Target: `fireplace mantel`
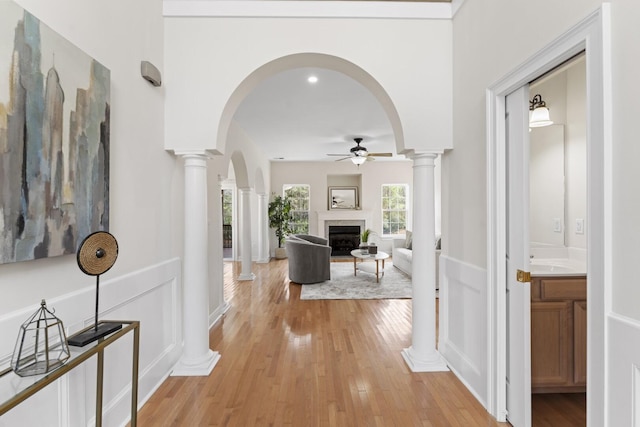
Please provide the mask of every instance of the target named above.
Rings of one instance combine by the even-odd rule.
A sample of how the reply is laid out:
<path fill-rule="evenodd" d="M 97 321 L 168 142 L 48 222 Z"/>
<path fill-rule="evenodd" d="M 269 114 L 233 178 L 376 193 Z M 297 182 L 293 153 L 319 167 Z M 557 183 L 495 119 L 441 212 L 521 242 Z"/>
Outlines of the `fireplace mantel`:
<path fill-rule="evenodd" d="M 369 210 L 329 210 L 325 211 L 318 211 L 316 212 L 318 220 L 317 227 L 318 234 L 322 233 L 323 237 L 328 238 L 328 232 L 327 221 L 334 222 L 338 222 L 344 225 L 351 225 L 364 220 L 365 228 L 372 228 L 372 212 Z"/>

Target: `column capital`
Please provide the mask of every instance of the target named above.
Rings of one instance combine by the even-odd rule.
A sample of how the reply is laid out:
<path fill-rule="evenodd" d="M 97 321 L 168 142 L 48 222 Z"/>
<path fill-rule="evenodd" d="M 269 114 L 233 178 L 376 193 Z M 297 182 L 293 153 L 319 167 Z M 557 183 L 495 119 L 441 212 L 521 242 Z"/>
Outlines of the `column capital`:
<path fill-rule="evenodd" d="M 414 161 L 414 164 L 418 162 L 426 162 L 423 164 L 433 164 L 434 160 L 442 153 L 432 152 L 418 152 L 412 151 L 406 154 L 407 157 Z"/>
<path fill-rule="evenodd" d="M 189 158 L 199 158 L 208 159 L 213 157 L 209 151 L 203 150 L 172 150 L 174 155 L 178 157 Z"/>

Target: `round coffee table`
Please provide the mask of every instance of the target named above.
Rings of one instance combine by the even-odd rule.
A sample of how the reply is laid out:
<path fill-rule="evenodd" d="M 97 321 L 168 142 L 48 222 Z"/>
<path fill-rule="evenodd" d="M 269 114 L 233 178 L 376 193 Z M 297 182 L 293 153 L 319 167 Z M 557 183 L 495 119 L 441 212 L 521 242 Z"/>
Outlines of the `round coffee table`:
<path fill-rule="evenodd" d="M 379 281 L 380 277 L 384 275 L 384 267 L 385 259 L 389 258 L 389 254 L 379 251 L 375 254 L 368 254 L 370 253 L 363 254 L 360 249 L 355 249 L 351 251 L 354 261 L 354 276 L 356 276 L 358 268 L 357 265 L 357 260 L 359 259 L 362 261 L 371 260 L 375 260 L 375 272 L 372 267 L 370 273 L 375 274 L 377 284 Z M 368 270 L 367 266 L 361 262 L 360 269 L 364 271 Z M 379 261 L 382 261 L 382 269 L 379 268 Z M 365 267 L 364 269 L 361 267 Z"/>

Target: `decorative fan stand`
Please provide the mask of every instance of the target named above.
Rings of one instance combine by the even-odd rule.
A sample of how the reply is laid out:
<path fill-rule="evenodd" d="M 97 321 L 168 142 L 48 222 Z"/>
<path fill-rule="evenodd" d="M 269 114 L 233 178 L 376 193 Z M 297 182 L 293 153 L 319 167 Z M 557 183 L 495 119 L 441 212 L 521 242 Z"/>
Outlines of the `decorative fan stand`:
<path fill-rule="evenodd" d="M 85 331 L 69 337 L 68 344 L 73 346 L 82 347 L 122 328 L 122 323 L 104 322 L 98 322 L 99 304 L 99 283 L 100 275 L 104 273 L 110 269 L 116 261 L 118 254 L 118 245 L 114 236 L 107 232 L 103 231 L 98 231 L 89 235 L 84 239 L 77 252 L 77 261 L 80 269 L 87 275 L 96 276 L 96 288 L 94 328 Z"/>

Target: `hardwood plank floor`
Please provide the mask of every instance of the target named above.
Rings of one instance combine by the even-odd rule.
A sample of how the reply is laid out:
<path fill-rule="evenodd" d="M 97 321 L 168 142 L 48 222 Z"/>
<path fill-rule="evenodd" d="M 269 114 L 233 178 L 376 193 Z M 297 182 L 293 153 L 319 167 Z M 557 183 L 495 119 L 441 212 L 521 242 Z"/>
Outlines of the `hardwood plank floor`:
<path fill-rule="evenodd" d="M 532 427 L 582 427 L 586 426 L 586 393 L 560 393 L 556 394 L 532 394 Z"/>
<path fill-rule="evenodd" d="M 238 282 L 239 264 L 225 263 L 225 297 L 230 305 L 229 310 L 210 332 L 210 346 L 223 356 L 209 377 L 169 377 L 140 411 L 138 421 L 141 426 L 444 426 L 505 426 L 509 424 L 496 422 L 452 373 L 411 373 L 400 354 L 411 342 L 411 300 L 300 300 L 301 285 L 289 283 L 286 260 L 273 260 L 267 264 L 255 264 L 253 270 L 257 277 L 254 281 Z"/>

